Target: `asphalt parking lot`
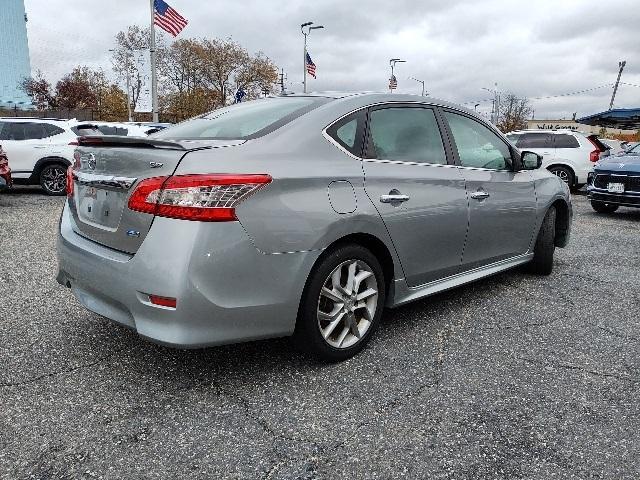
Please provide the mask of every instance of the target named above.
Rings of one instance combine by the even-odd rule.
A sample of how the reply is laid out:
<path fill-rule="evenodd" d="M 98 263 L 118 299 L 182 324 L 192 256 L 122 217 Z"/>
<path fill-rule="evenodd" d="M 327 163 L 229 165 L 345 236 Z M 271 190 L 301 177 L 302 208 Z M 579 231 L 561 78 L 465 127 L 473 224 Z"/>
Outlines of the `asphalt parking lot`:
<path fill-rule="evenodd" d="M 379 333 L 362 355 L 335 366 L 320 364 L 294 353 L 285 339 L 194 351 L 177 351 L 147 343 L 129 331 L 82 309 L 69 291 L 56 284 L 55 234 L 63 199 L 43 196 L 38 190 L 21 188 L 0 198 L 0 479 L 124 478 L 261 478 L 265 479 L 364 478 L 639 478 L 640 466 L 640 210 L 622 209 L 611 215 L 595 214 L 584 197 L 574 196 L 574 226 L 570 248 L 556 251 L 555 273 L 544 279 L 515 270 L 388 312 Z"/>

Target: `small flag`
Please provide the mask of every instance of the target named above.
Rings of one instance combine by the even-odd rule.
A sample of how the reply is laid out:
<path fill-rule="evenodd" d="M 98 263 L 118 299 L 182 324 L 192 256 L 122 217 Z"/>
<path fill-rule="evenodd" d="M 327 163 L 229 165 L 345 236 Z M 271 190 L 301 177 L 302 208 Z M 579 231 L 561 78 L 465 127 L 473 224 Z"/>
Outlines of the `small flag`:
<path fill-rule="evenodd" d="M 397 80 L 395 76 L 396 75 L 392 75 L 389 80 L 389 89 L 392 90 L 397 89 Z"/>
<path fill-rule="evenodd" d="M 313 62 L 308 52 L 306 54 L 306 69 L 307 73 L 313 77 L 315 80 L 316 76 L 316 66 Z"/>
<path fill-rule="evenodd" d="M 184 28 L 189 22 L 184 18 L 175 10 L 171 7 L 163 0 L 154 0 L 154 24 L 161 28 L 174 37 L 176 37 Z"/>

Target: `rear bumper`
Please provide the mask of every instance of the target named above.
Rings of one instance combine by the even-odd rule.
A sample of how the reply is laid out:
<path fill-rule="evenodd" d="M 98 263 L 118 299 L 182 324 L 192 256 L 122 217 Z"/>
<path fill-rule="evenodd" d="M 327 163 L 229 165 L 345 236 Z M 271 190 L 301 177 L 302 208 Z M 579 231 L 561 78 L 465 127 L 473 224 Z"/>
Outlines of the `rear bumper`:
<path fill-rule="evenodd" d="M 587 194 L 589 200 L 598 201 L 616 205 L 640 208 L 640 194 L 630 194 L 632 193 L 616 194 L 610 193 L 605 190 L 597 189 L 589 185 Z"/>
<path fill-rule="evenodd" d="M 66 205 L 61 218 L 58 240 L 59 283 L 71 288 L 78 300 L 89 310 L 136 330 L 140 335 L 162 344 L 185 348 L 191 348 L 288 335 L 293 332 L 299 302 L 308 273 L 320 252 L 312 252 L 271 255 L 262 254 L 253 245 L 239 222 L 206 223 L 157 218 L 137 253 L 133 256 L 102 246 L 79 235 L 73 230 L 73 220 Z M 151 305 L 148 294 L 178 299 L 176 309 Z"/>

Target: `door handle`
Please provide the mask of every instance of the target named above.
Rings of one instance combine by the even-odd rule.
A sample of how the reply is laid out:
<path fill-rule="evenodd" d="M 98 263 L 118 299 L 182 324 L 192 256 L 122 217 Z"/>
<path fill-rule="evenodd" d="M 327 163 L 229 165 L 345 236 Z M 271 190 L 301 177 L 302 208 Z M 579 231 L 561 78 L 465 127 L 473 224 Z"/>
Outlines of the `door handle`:
<path fill-rule="evenodd" d="M 479 190 L 470 194 L 470 197 L 477 200 L 482 200 L 486 198 L 490 197 L 490 194 L 485 191 L 481 190 Z"/>
<path fill-rule="evenodd" d="M 409 196 L 401 194 L 396 190 L 392 190 L 388 195 L 381 195 L 380 200 L 381 203 L 400 203 L 408 201 L 410 198 Z"/>

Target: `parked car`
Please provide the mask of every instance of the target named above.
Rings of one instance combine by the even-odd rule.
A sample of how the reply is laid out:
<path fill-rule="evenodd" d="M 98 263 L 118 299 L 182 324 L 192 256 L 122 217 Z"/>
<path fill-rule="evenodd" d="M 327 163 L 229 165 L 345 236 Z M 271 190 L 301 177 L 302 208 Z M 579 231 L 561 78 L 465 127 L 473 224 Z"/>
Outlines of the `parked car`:
<path fill-rule="evenodd" d="M 12 182 L 11 169 L 10 170 L 8 159 L 1 145 L 0 146 L 0 190 L 4 190 L 9 188 L 12 186 Z"/>
<path fill-rule="evenodd" d="M 153 133 L 159 132 L 173 125 L 171 123 L 149 122 L 127 122 L 127 124 L 131 124 L 139 126 L 144 128 L 146 135 L 150 135 Z"/>
<path fill-rule="evenodd" d="M 524 264 L 540 275 L 552 272 L 554 248 L 568 244 L 573 210 L 568 187 L 557 177 L 542 168 L 540 155 L 515 149 L 498 130 L 471 111 L 449 103 L 411 95 L 365 94 L 329 95 L 295 95 L 244 102 L 180 124 L 145 139 L 122 137 L 81 138 L 74 168 L 69 170 L 69 197 L 62 214 L 58 239 L 59 283 L 70 288 L 85 308 L 136 330 L 141 336 L 169 346 L 196 347 L 290 335 L 301 348 L 328 360 L 343 360 L 357 353 L 370 338 L 386 307 L 393 307 Z"/>
<path fill-rule="evenodd" d="M 610 155 L 616 155 L 620 153 L 624 153 L 625 149 L 625 145 L 628 143 L 619 140 L 611 139 L 599 139 L 603 144 L 609 151 Z"/>
<path fill-rule="evenodd" d="M 507 137 L 519 148 L 535 152 L 543 156 L 543 166 L 563 180 L 571 189 L 576 190 L 587 183 L 587 175 L 592 170 L 593 166 L 600 158 L 609 154 L 607 147 L 599 141 L 596 135 L 587 135 L 575 131 L 562 129 L 564 130 L 521 130 L 508 133 Z"/>
<path fill-rule="evenodd" d="M 106 135 L 139 136 L 147 136 L 147 132 L 152 129 L 141 125 L 135 124 L 111 122 L 92 121 L 80 124 L 89 128 L 96 128 L 99 132 L 99 134 Z"/>
<path fill-rule="evenodd" d="M 55 119 L 21 118 L 8 117 L 0 119 L 0 140 L 8 156 L 11 160 L 13 181 L 17 183 L 36 185 L 40 184 L 46 193 L 50 195 L 64 195 L 66 171 L 73 161 L 73 154 L 78 133 L 74 131 L 75 121 Z M 97 133 L 94 131 L 88 131 L 84 133 Z"/>
<path fill-rule="evenodd" d="M 640 143 L 632 142 L 628 142 L 625 148 L 624 152 L 617 154 L 619 155 L 623 155 L 632 153 L 638 155 L 636 154 L 640 154 Z"/>
<path fill-rule="evenodd" d="M 636 207 L 640 208 L 640 148 L 637 147 L 621 156 L 613 156 L 602 159 L 595 165 L 594 170 L 589 176 L 589 182 L 587 188 L 587 193 L 593 209 L 600 213 L 613 213 L 621 206 Z"/>

